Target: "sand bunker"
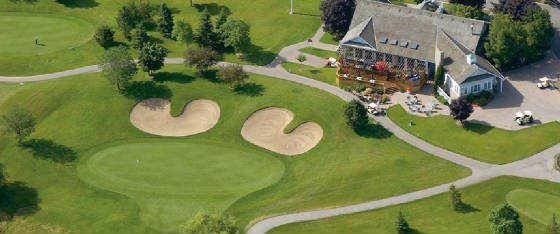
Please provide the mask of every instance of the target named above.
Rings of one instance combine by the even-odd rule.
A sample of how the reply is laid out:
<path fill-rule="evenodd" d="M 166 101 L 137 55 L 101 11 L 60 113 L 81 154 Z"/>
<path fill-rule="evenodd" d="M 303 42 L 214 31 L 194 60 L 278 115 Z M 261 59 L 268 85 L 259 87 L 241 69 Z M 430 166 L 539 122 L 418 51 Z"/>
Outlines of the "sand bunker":
<path fill-rule="evenodd" d="M 250 116 L 244 124 L 241 133 L 242 137 L 246 140 L 256 145 L 277 153 L 287 155 L 295 155 L 304 153 L 316 146 L 323 136 L 323 130 L 319 124 L 312 122 L 307 122 L 300 125 L 289 134 L 283 132 L 285 128 L 293 119 L 294 115 L 291 111 L 281 108 L 271 107 L 256 111 Z"/>
<path fill-rule="evenodd" d="M 220 109 L 217 103 L 211 100 L 201 99 L 194 100 L 188 103 L 180 116 L 174 117 L 170 116 L 170 102 L 166 100 L 157 98 L 152 98 L 141 101 L 134 107 L 130 114 L 130 122 L 136 127 L 145 132 L 157 135 L 166 136 L 188 136 L 204 132 L 210 129 L 217 123 L 220 116 Z"/>

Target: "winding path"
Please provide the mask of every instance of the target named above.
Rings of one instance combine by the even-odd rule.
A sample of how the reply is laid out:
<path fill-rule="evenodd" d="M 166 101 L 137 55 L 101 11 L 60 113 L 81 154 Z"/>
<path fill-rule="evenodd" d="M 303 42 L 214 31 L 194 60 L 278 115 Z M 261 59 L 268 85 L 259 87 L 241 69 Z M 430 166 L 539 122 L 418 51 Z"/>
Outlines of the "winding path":
<path fill-rule="evenodd" d="M 340 207 L 295 213 L 266 218 L 255 223 L 247 230 L 247 234 L 263 234 L 275 227 L 291 223 L 320 219 L 345 214 L 350 214 L 413 201 L 446 192 L 450 184 L 454 184 L 458 187 L 463 187 L 504 175 L 510 175 L 522 177 L 547 180 L 560 183 L 560 174 L 552 169 L 553 156 L 560 153 L 560 143 L 530 157 L 504 165 L 497 165 L 481 162 L 449 151 L 435 146 L 410 134 L 395 124 L 387 117 L 381 117 L 371 116 L 380 124 L 399 138 L 412 145 L 426 152 L 438 157 L 471 169 L 473 173 L 469 176 L 449 183 L 425 189 L 383 199 L 345 206 Z M 329 50 L 336 50 L 336 46 L 320 43 L 319 39 L 323 33 L 320 28 L 314 37 L 312 44 L 306 41 L 283 48 L 276 59 L 266 66 L 242 65 L 249 72 L 264 75 L 290 81 L 317 88 L 337 96 L 346 101 L 357 99 L 353 95 L 337 87 L 315 80 L 289 73 L 281 67 L 282 61 L 289 61 L 299 54 L 298 50 L 304 47 L 311 46 Z M 98 65 L 93 65 L 65 71 L 49 74 L 21 77 L 6 77 L 0 76 L 0 82 L 12 82 L 19 83 L 55 79 L 79 74 L 100 72 Z M 180 58 L 169 58 L 164 61 L 168 64 L 182 64 L 184 60 Z"/>

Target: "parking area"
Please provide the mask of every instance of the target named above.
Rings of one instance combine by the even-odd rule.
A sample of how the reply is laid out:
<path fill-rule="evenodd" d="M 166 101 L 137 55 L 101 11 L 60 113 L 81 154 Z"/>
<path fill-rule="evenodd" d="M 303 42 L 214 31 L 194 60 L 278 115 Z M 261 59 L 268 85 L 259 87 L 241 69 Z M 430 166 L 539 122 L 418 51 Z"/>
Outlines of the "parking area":
<path fill-rule="evenodd" d="M 553 54 L 549 54 L 544 60 L 522 68 L 508 72 L 504 74 L 509 79 L 504 82 L 503 93 L 497 94 L 494 100 L 486 106 L 477 108 L 469 119 L 475 122 L 512 130 L 520 129 L 524 127 L 533 126 L 535 124 L 545 123 L 553 121 L 560 121 L 560 91 L 553 89 L 541 89 L 537 88 L 537 84 L 540 78 L 545 77 L 553 78 L 557 80 L 557 76 L 560 72 L 560 62 Z M 514 114 L 519 111 L 524 111 L 529 110 L 534 113 L 535 121 L 533 125 L 521 126 L 517 125 L 513 120 Z"/>

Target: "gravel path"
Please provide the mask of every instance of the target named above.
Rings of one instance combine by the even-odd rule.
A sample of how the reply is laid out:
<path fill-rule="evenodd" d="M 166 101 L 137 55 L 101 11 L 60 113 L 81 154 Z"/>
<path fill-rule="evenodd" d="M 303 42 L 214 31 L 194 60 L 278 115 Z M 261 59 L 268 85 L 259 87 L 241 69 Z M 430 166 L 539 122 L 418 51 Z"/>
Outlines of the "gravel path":
<path fill-rule="evenodd" d="M 247 230 L 247 234 L 262 234 L 275 227 L 291 223 L 320 219 L 345 214 L 350 214 L 413 201 L 446 192 L 450 184 L 455 184 L 458 188 L 478 183 L 502 175 L 508 175 L 547 180 L 560 183 L 560 174 L 552 169 L 553 156 L 560 153 L 560 144 L 559 144 L 525 159 L 503 165 L 495 165 L 482 162 L 457 154 L 430 144 L 410 134 L 396 125 L 387 117 L 373 117 L 380 124 L 400 139 L 420 149 L 433 155 L 471 169 L 473 175 L 459 180 L 429 188 L 383 199 L 334 208 L 311 211 L 307 211 L 277 216 L 261 220 L 255 223 Z M 266 66 L 243 65 L 246 71 L 290 81 L 317 88 L 337 96 L 346 101 L 357 99 L 353 95 L 337 87 L 315 80 L 287 72 L 280 65 L 286 56 L 290 56 L 304 44 L 308 45 L 307 41 L 284 48 L 276 59 Z M 49 74 L 24 77 L 0 77 L 0 82 L 27 82 L 54 79 L 80 74 L 99 72 L 97 64 L 71 70 Z M 331 51 L 336 50 L 336 46 L 320 43 L 318 39 L 322 36 L 322 32 L 318 32 L 313 38 L 313 46 Z M 170 58 L 164 61 L 168 64 L 183 64 L 183 58 Z M 223 62 L 219 64 L 228 64 Z"/>

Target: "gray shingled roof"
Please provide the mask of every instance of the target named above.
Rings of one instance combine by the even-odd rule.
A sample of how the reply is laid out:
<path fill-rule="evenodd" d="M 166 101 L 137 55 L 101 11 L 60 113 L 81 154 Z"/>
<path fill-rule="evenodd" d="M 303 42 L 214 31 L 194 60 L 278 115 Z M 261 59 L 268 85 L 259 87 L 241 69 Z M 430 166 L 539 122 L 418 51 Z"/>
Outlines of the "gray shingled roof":
<path fill-rule="evenodd" d="M 375 49 L 376 45 L 374 30 L 374 24 L 371 16 L 368 20 L 366 20 L 349 30 L 344 37 L 340 42 L 342 44 L 349 45 L 366 48 L 371 49 Z"/>
<path fill-rule="evenodd" d="M 485 23 L 482 21 L 459 17 L 417 9 L 398 6 L 384 3 L 374 0 L 357 0 L 356 9 L 350 27 L 351 31 L 369 19 L 373 20 L 374 36 L 376 43 L 375 48 L 382 52 L 434 62 L 435 58 L 435 41 L 438 28 L 443 29 L 454 38 L 471 50 L 476 51 L 481 36 L 486 27 Z M 394 39 L 399 40 L 399 45 L 394 45 L 379 43 L 379 38 L 388 37 L 390 41 Z M 417 50 L 399 46 L 402 41 L 408 41 L 409 43 L 416 43 L 419 45 Z M 474 27 L 471 31 L 471 25 Z"/>
<path fill-rule="evenodd" d="M 438 34 L 437 46 L 444 54 L 444 67 L 446 71 L 454 80 L 460 84 L 466 81 L 473 81 L 493 76 L 503 78 L 500 72 L 496 69 L 485 59 L 476 55 L 476 62 L 473 64 L 468 64 L 467 59 L 467 55 L 474 53 L 470 50 L 453 38 L 446 32 L 443 29 Z"/>

